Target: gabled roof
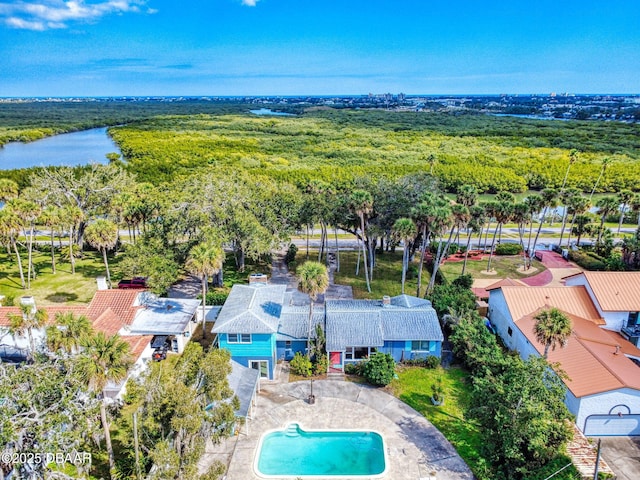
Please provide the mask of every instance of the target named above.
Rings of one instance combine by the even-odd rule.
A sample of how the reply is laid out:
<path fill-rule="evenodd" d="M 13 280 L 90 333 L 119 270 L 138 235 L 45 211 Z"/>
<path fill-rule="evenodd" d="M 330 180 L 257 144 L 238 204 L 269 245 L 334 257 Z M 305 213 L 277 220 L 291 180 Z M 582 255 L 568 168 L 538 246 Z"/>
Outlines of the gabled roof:
<path fill-rule="evenodd" d="M 131 358 L 133 358 L 134 362 L 138 360 L 144 351 L 150 343 L 154 335 L 137 335 L 135 336 L 121 336 L 121 338 L 130 345 Z"/>
<path fill-rule="evenodd" d="M 89 305 L 88 310 L 88 315 L 91 320 L 95 320 L 108 309 L 111 309 L 114 314 L 126 325 L 130 325 L 133 321 L 137 311 L 141 307 L 137 302 L 138 295 L 143 292 L 133 289 L 112 289 L 108 290 L 101 290 L 97 291 Z"/>
<path fill-rule="evenodd" d="M 213 333 L 276 333 L 286 290 L 286 285 L 267 285 L 255 283 L 248 285 L 234 285 L 213 327 Z"/>
<path fill-rule="evenodd" d="M 600 328 L 592 321 L 563 311 L 571 319 L 572 333 L 565 348 L 558 347 L 554 350 L 549 350 L 548 359 L 550 363 L 558 363 L 560 368 L 570 377 L 563 381 L 577 398 L 627 387 L 640 391 L 640 368 L 624 354 L 640 358 L 640 350 L 617 334 Z M 541 356 L 544 351 L 544 345 L 538 342 L 534 333 L 536 311 L 518 320 L 516 324 Z"/>
<path fill-rule="evenodd" d="M 600 316 L 585 287 L 581 286 L 533 287 L 524 288 L 511 286 L 503 286 L 501 290 L 506 301 L 511 317 L 515 322 L 542 307 L 548 306 L 555 307 L 576 316 L 587 319 L 599 324 L 606 323 Z"/>
<path fill-rule="evenodd" d="M 326 300 L 326 327 L 327 351 L 342 351 L 349 346 L 384 346 L 384 341 L 403 340 L 427 340 L 442 341 L 443 337 L 437 316 L 429 301 L 406 295 L 390 298 L 390 304 L 385 305 L 379 300 Z"/>
<path fill-rule="evenodd" d="M 306 340 L 308 335 L 309 323 L 309 305 L 292 305 L 283 307 L 280 318 L 276 340 L 280 341 L 295 340 Z M 324 306 L 314 305 L 313 314 L 313 318 L 311 328 L 311 338 L 315 338 L 315 327 L 318 323 L 324 326 Z"/>
<path fill-rule="evenodd" d="M 235 415 L 239 417 L 247 417 L 252 401 L 257 389 L 257 385 L 259 381 L 259 371 L 242 365 L 231 359 L 232 372 L 227 377 L 229 386 L 237 397 L 240 403 L 239 409 L 235 411 Z"/>
<path fill-rule="evenodd" d="M 631 312 L 640 311 L 640 272 L 598 272 L 586 271 L 565 278 L 576 277 L 582 275 L 585 277 L 598 303 L 603 311 L 627 311 Z"/>
<path fill-rule="evenodd" d="M 488 291 L 506 286 L 527 287 L 528 285 L 518 279 L 514 279 L 507 277 L 496 282 L 484 288 Z"/>

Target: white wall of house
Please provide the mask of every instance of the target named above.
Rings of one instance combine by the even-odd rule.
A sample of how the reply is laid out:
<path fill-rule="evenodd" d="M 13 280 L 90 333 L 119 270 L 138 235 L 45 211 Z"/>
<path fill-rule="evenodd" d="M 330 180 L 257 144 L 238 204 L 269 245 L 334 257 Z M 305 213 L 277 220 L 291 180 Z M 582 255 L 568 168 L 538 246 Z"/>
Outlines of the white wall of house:
<path fill-rule="evenodd" d="M 600 327 L 603 328 L 618 332 L 625 326 L 629 315 L 629 311 L 603 311 L 594 293 L 584 275 L 578 275 L 566 279 L 564 283 L 568 286 L 585 286 L 585 287 L 593 302 L 600 316 L 605 320 L 606 324 Z"/>
<path fill-rule="evenodd" d="M 516 329 L 501 289 L 498 289 L 490 291 L 488 315 L 497 332 L 503 340 L 505 344 L 509 349 L 514 350 L 517 348 L 516 340 L 513 335 L 514 335 Z M 509 335 L 509 327 L 511 330 L 511 335 Z"/>
<path fill-rule="evenodd" d="M 579 398 L 574 397 L 571 391 L 567 392 L 567 406 L 571 412 L 576 416 L 576 424 L 583 431 L 586 419 L 591 415 L 606 415 L 611 413 L 615 413 L 619 410 L 627 410 L 619 408 L 614 411 L 614 407 L 625 406 L 629 408 L 631 414 L 640 414 L 640 391 L 628 388 L 625 388 Z"/>
<path fill-rule="evenodd" d="M 0 345 L 5 345 L 30 350 L 28 335 L 26 332 L 23 336 L 11 335 L 8 328 L 4 327 L 0 327 Z M 32 329 L 32 335 L 37 349 L 43 344 L 45 336 L 45 329 Z"/>

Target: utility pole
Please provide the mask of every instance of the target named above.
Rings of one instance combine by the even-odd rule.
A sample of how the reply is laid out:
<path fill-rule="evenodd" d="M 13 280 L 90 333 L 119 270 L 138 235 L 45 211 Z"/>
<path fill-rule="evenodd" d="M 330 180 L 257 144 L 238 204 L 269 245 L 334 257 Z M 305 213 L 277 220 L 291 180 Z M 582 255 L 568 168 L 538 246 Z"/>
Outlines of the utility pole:
<path fill-rule="evenodd" d="M 139 480 L 141 479 L 141 475 L 139 457 L 138 431 L 137 430 L 137 412 L 133 412 L 133 421 L 134 439 L 135 457 L 136 479 Z"/>
<path fill-rule="evenodd" d="M 598 439 L 597 451 L 595 467 L 594 476 L 594 480 L 598 480 L 599 467 L 599 463 L 601 451 L 601 439 Z"/>

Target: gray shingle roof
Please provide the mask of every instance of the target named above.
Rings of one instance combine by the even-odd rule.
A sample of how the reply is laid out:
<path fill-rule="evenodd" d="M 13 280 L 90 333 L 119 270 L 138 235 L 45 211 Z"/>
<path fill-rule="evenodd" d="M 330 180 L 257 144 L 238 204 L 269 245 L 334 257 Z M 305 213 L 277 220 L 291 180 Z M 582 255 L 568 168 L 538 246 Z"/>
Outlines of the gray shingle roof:
<path fill-rule="evenodd" d="M 247 417 L 252 400 L 257 389 L 257 384 L 259 380 L 259 371 L 257 370 L 245 367 L 233 360 L 231 360 L 232 371 L 227 378 L 230 387 L 238 398 L 240 403 L 240 408 L 235 411 L 235 415 L 241 417 Z"/>
<path fill-rule="evenodd" d="M 309 305 L 294 305 L 283 307 L 280 319 L 280 323 L 276 339 L 279 341 L 294 340 L 306 340 L 308 333 L 309 309 Z M 312 331 L 311 338 L 315 338 L 315 325 L 320 324 L 324 326 L 324 308 L 315 304 L 314 306 L 312 325 Z"/>
<path fill-rule="evenodd" d="M 429 301 L 406 295 L 391 298 L 391 305 L 383 305 L 381 300 L 330 300 L 326 302 L 326 327 L 327 351 L 342 351 L 349 346 L 382 346 L 384 341 L 403 340 L 424 340 L 443 341 L 443 336 L 437 316 Z"/>
<path fill-rule="evenodd" d="M 285 293 L 286 285 L 274 285 L 252 284 L 250 285 L 234 285 L 226 301 L 219 314 L 212 331 L 216 333 L 273 333 L 277 331 Z"/>

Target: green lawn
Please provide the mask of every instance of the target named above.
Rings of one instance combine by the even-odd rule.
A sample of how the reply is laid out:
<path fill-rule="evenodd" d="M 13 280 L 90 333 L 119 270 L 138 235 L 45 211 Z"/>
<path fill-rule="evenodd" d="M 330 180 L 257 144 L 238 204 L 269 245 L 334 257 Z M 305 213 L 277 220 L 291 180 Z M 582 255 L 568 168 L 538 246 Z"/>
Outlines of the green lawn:
<path fill-rule="evenodd" d="M 471 387 L 469 373 L 459 367 L 452 367 L 443 371 L 444 404 L 440 406 L 434 406 L 430 399 L 431 386 L 439 370 L 416 367 L 398 367 L 398 379 L 393 380 L 389 387 L 394 395 L 412 407 L 423 415 L 452 443 L 462 458 L 477 475 L 480 466 L 483 461 L 479 453 L 482 441 L 477 426 L 464 417 L 469 404 Z"/>
<path fill-rule="evenodd" d="M 467 263 L 466 273 L 471 274 L 474 279 L 488 279 L 495 278 L 496 280 L 509 277 L 515 279 L 519 279 L 540 273 L 546 269 L 542 263 L 534 259 L 532 263 L 532 268 L 529 274 L 523 274 L 517 270 L 523 265 L 523 258 L 519 255 L 514 256 L 494 256 L 492 260 L 492 270 L 495 270 L 496 274 L 486 274 L 487 259 L 481 260 L 469 260 Z M 462 273 L 463 261 L 458 262 L 447 262 L 440 266 L 440 271 L 450 282 Z"/>
<path fill-rule="evenodd" d="M 395 296 L 401 294 L 402 262 L 402 250 L 398 250 L 394 253 L 376 254 L 376 265 L 373 272 L 373 279 L 371 283 L 371 293 L 367 293 L 366 282 L 364 276 L 364 268 L 361 261 L 359 276 L 355 275 L 358 253 L 352 251 L 340 253 L 340 271 L 335 274 L 335 283 L 353 286 L 354 298 L 380 299 L 385 295 Z M 405 293 L 415 295 L 417 287 L 417 274 L 409 273 L 405 286 Z M 423 271 L 423 288 L 429 282 L 429 273 L 425 267 Z M 299 264 L 304 262 L 305 253 L 302 248 L 298 253 Z M 417 265 L 412 264 L 409 268 L 410 272 L 413 265 L 417 270 Z"/>
<path fill-rule="evenodd" d="M 31 288 L 27 290 L 21 288 L 16 258 L 14 254 L 8 255 L 5 248 L 0 255 L 0 295 L 16 298 L 25 295 L 34 296 L 38 305 L 73 304 L 89 303 L 97 289 L 96 277 L 106 274 L 102 257 L 98 252 L 88 251 L 83 254 L 83 258 L 76 260 L 76 275 L 71 275 L 71 266 L 69 262 L 60 258 L 57 251 L 56 256 L 56 275 L 52 274 L 51 257 L 48 248 L 40 246 L 40 251 L 33 251 L 34 267 L 38 277 L 31 281 Z M 27 253 L 22 251 L 22 262 L 25 278 L 27 273 Z M 110 256 L 109 263 L 112 274 L 117 268 L 117 260 Z"/>

